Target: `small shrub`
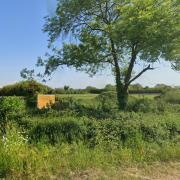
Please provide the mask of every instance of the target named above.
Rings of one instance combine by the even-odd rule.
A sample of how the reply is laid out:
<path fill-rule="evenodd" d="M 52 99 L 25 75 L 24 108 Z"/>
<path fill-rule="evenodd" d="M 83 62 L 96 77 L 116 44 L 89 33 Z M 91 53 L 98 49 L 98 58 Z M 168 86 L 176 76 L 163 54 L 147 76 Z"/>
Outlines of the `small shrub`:
<path fill-rule="evenodd" d="M 49 149 L 47 149 L 45 145 L 41 148 L 41 152 L 38 148 L 28 144 L 28 137 L 24 135 L 24 132 L 23 132 L 13 124 L 9 124 L 7 125 L 6 134 L 6 140 L 4 141 L 3 142 L 1 138 L 0 141 L 0 146 L 1 144 L 0 153 L 0 180 L 1 178 L 14 179 L 36 179 L 36 176 L 37 178 L 39 172 L 42 173 L 43 169 L 46 168 L 44 164 L 44 160 L 49 154 Z M 30 177 L 28 178 L 25 177 Z"/>
<path fill-rule="evenodd" d="M 62 98 L 57 98 L 56 96 L 56 102 L 52 107 L 54 110 L 58 111 L 69 110 L 73 110 L 78 103 L 79 102 L 71 97 L 65 98 L 60 99 Z"/>
<path fill-rule="evenodd" d="M 33 95 L 31 96 L 26 96 L 25 98 L 27 106 L 27 107 L 32 109 L 33 108 L 37 108 L 37 95 Z"/>
<path fill-rule="evenodd" d="M 141 99 L 133 99 L 135 100 L 131 101 L 131 104 L 129 104 L 127 109 L 131 111 L 138 112 L 142 112 L 147 113 L 145 112 L 150 112 L 154 109 L 153 105 L 153 101 L 145 98 Z"/>
<path fill-rule="evenodd" d="M 14 120 L 16 120 L 22 117 L 25 113 L 26 105 L 25 107 L 25 102 L 22 98 L 13 96 L 14 97 L 2 97 L 0 100 L 0 115 L 1 121 Z"/>
<path fill-rule="evenodd" d="M 91 138 L 93 136 L 88 133 L 87 126 L 85 126 L 83 121 L 79 121 L 79 122 L 72 119 L 64 119 L 60 118 L 62 119 L 51 119 L 50 121 L 38 122 L 35 124 L 31 130 L 29 135 L 33 141 L 37 142 L 40 141 L 44 141 L 52 144 L 65 142 L 66 143 L 78 142 L 87 138 Z"/>
<path fill-rule="evenodd" d="M 180 104 L 180 90 L 178 89 L 173 89 L 175 90 L 167 91 L 160 97 L 160 98 L 166 102 L 167 103 L 176 104 Z"/>
<path fill-rule="evenodd" d="M 6 140 L 5 138 L 2 142 L 2 139 L 0 139 L 0 143 L 1 147 L 0 152 L 0 178 L 2 178 L 6 177 L 7 174 L 10 174 L 13 169 L 15 170 L 22 168 L 23 162 L 22 160 L 20 163 L 20 157 L 17 156 L 20 155 L 20 151 L 22 154 L 22 152 L 27 144 L 27 141 L 14 126 L 10 125 L 9 124 L 6 128 Z"/>
<path fill-rule="evenodd" d="M 145 113 L 152 112 L 158 113 L 159 112 L 164 112 L 166 108 L 166 106 L 165 102 L 160 99 L 154 100 L 146 98 L 140 99 L 132 97 L 130 97 L 127 108 L 128 111 L 141 112 Z"/>
<path fill-rule="evenodd" d="M 73 112 L 78 116 L 82 117 L 85 116 L 100 119 L 109 118 L 115 115 L 115 106 L 114 101 L 111 106 L 111 101 L 109 104 L 108 102 L 108 98 L 100 96 L 93 100 L 93 103 L 84 103 L 77 99 L 75 99 L 71 97 L 59 99 L 59 98 L 56 99 L 56 103 L 52 106 L 52 109 L 57 112 Z M 107 100 L 105 100 L 106 98 Z"/>
<path fill-rule="evenodd" d="M 161 161 L 175 161 L 179 159 L 180 157 L 180 144 L 179 142 L 175 144 L 169 143 L 164 143 L 161 148 L 162 149 L 158 151 L 156 155 L 157 156 L 157 160 L 158 159 Z"/>
<path fill-rule="evenodd" d="M 100 95 L 96 97 L 96 99 L 99 104 L 99 108 L 103 110 L 105 112 L 109 112 L 115 109 L 117 109 L 117 98 L 116 93 L 112 91 L 107 91 L 109 92 L 104 92 L 100 94 Z"/>

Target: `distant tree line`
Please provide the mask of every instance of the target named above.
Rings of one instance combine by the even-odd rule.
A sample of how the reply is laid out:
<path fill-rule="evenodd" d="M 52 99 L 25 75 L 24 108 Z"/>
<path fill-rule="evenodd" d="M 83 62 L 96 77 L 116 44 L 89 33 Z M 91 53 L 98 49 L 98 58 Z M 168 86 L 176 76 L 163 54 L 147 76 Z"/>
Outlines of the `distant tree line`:
<path fill-rule="evenodd" d="M 88 94 L 86 93 L 95 94 L 101 94 L 101 93 L 110 91 L 115 92 L 116 90 L 116 86 L 114 85 L 109 84 L 104 87 L 105 88 L 100 89 L 95 87 L 89 86 L 84 89 L 74 89 L 68 86 L 64 86 L 63 88 L 56 88 L 54 89 L 48 86 L 37 82 L 33 80 L 29 80 L 31 81 L 23 81 L 10 85 L 5 86 L 0 89 L 0 96 L 33 96 L 40 93 L 41 94 Z M 172 87 L 164 84 L 157 84 L 156 86 L 152 87 L 143 87 L 142 85 L 138 84 L 134 84 L 130 86 L 129 91 L 130 94 L 147 94 L 162 93 L 166 91 L 174 89 Z M 180 89 L 180 87 L 176 87 L 176 89 Z"/>

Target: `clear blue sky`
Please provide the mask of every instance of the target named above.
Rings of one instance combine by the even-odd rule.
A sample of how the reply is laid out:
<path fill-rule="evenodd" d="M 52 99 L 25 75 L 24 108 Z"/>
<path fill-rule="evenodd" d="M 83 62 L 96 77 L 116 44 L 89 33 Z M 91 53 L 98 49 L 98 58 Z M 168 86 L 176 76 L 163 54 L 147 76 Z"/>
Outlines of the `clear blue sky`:
<path fill-rule="evenodd" d="M 33 69 L 36 62 L 37 57 L 42 55 L 46 52 L 47 48 L 47 35 L 42 32 L 42 28 L 44 23 L 44 17 L 49 14 L 52 14 L 55 3 L 55 0 L 0 0 L 0 20 L 1 24 L 0 31 L 0 88 L 4 85 L 13 83 L 21 80 L 20 75 L 20 71 L 24 68 Z M 93 86 L 102 87 L 106 84 L 110 83 L 114 83 L 114 79 L 109 72 L 105 76 L 99 75 L 93 78 L 91 78 L 87 75 L 83 73 L 78 73 L 72 70 L 66 70 L 60 70 L 54 75 L 52 80 L 47 84 L 54 87 L 61 87 L 65 85 L 69 85 L 75 88 L 82 88 L 90 85 Z M 172 71 L 167 63 L 160 64 L 156 65 L 158 68 L 154 71 L 149 72 L 145 74 L 137 82 L 142 84 L 151 86 L 160 83 L 165 83 L 171 85 L 180 85 L 180 73 Z"/>

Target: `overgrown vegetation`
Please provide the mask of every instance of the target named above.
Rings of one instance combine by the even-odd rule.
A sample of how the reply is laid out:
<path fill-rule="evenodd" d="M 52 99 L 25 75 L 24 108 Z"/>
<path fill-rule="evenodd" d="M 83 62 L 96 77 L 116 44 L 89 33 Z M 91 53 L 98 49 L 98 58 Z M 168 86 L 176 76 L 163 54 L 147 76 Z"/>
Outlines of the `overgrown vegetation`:
<path fill-rule="evenodd" d="M 17 130 L 13 127 L 9 127 L 7 132 L 7 136 L 6 143 L 1 142 L 0 157 L 0 171 L 1 177 L 5 177 L 17 179 L 19 178 L 24 179 L 35 179 L 55 177 L 58 178 L 65 178 L 70 177 L 73 179 L 71 172 L 77 173 L 79 171 L 84 171 L 88 169 L 93 168 L 95 173 L 96 169 L 101 169 L 105 171 L 112 170 L 119 167 L 127 167 L 134 164 L 147 162 L 151 163 L 155 161 L 170 161 L 174 160 L 177 161 L 180 155 L 178 144 L 169 143 L 165 143 L 159 147 L 156 143 L 144 143 L 139 136 L 134 137 L 133 139 L 129 139 L 124 145 L 119 148 L 116 148 L 116 143 L 114 145 L 110 142 L 113 137 L 113 133 L 108 139 L 102 139 L 104 142 L 109 143 L 105 146 L 100 144 L 95 147 L 97 148 L 90 148 L 81 142 L 77 143 L 64 143 L 53 145 L 54 146 L 43 143 L 33 144 L 28 144 L 28 137 L 24 138 L 24 136 Z M 117 142 L 114 138 L 113 142 Z M 104 129 L 104 133 L 107 134 L 107 133 Z"/>
<path fill-rule="evenodd" d="M 0 179 L 74 179 L 151 179 L 153 173 L 147 167 L 160 167 L 164 165 L 178 168 L 180 160 L 180 87 L 171 87 L 160 83 L 154 87 L 143 87 L 139 84 L 132 84 L 146 72 L 155 69 L 153 65 L 164 60 L 171 64 L 173 70 L 180 71 L 179 34 L 180 11 L 179 0 L 57 0 L 55 12 L 45 18 L 43 31 L 47 33 L 49 38 L 48 50 L 44 57 L 39 57 L 36 66 L 40 67 L 40 73 L 36 74 L 34 70 L 25 69 L 21 71 L 21 77 L 27 80 L 11 85 L 6 86 L 0 89 Z M 62 88 L 53 89 L 34 80 L 37 76 L 44 82 L 60 67 L 73 68 L 78 71 L 84 71 L 92 76 L 104 70 L 108 72 L 111 71 L 116 85 L 108 85 L 101 89 L 89 86 L 84 89 L 74 89 L 67 85 Z M 43 109 L 37 109 L 37 94 L 56 94 L 56 102 L 52 101 Z M 141 176 L 137 173 L 133 174 L 129 168 L 145 170 L 146 166 L 150 177 Z M 60 44 L 56 41 L 68 34 L 68 38 L 63 38 Z M 180 177 L 172 177 L 168 179 L 179 179 Z M 155 173 L 153 180 L 158 177 Z M 168 171 L 167 167 L 165 175 Z"/>
<path fill-rule="evenodd" d="M 24 81 L 10 85 L 4 86 L 4 87 L 0 89 L 0 96 L 32 96 L 38 93 L 51 94 L 53 91 L 53 89 L 47 86 L 37 82 L 33 80 L 29 81 Z"/>
<path fill-rule="evenodd" d="M 180 89 L 176 89 L 174 90 L 166 91 L 166 92 L 162 94 L 161 98 L 167 103 L 176 104 L 180 104 Z"/>
<path fill-rule="evenodd" d="M 63 179 L 68 178 L 73 179 L 72 171 L 75 174 L 79 172 L 87 171 L 93 168 L 93 172 L 99 171 L 106 172 L 106 177 L 116 176 L 118 172 L 115 169 L 133 166 L 150 165 L 156 162 L 176 162 L 180 160 L 180 106 L 179 101 L 173 99 L 174 94 L 169 91 L 154 99 L 145 97 L 131 96 L 126 111 L 120 112 L 117 105 L 115 92 L 108 91 L 96 96 L 80 98 L 76 98 L 76 95 L 69 97 L 65 97 L 57 96 L 55 106 L 40 110 L 29 108 L 22 98 L 14 97 L 4 97 L 0 102 L 1 126 L 5 128 L 5 134 L 2 130 L 0 141 L 0 177 L 10 179 L 33 179 L 50 178 L 54 177 Z M 6 118 L 6 126 L 1 125 Z"/>

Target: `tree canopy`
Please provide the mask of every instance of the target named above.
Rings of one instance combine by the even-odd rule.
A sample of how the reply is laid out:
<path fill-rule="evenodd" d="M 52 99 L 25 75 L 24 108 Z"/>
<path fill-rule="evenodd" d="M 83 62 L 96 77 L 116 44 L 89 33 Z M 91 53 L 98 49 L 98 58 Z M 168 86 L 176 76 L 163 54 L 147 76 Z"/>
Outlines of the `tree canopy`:
<path fill-rule="evenodd" d="M 152 64 L 161 60 L 162 59 L 171 62 L 173 69 L 180 70 L 180 49 L 179 45 L 180 39 L 180 12 L 180 5 L 178 0 L 90 0 L 86 1 L 82 0 L 58 0 L 56 12 L 53 17 L 47 17 L 44 30 L 49 36 L 49 47 L 53 49 L 51 54 L 46 53 L 46 58 L 39 58 L 38 63 L 39 66 L 45 66 L 45 71 L 44 76 L 49 75 L 61 66 L 73 67 L 81 71 L 83 70 L 92 75 L 96 74 L 100 70 L 110 68 L 115 76 L 117 87 L 117 92 L 120 110 L 122 109 L 127 105 L 128 89 L 129 85 L 147 71 L 154 69 Z M 64 35 L 69 35 L 73 37 L 75 41 L 64 43 L 62 48 L 53 47 L 55 42 Z M 142 71 L 135 73 L 133 68 L 138 64 L 142 65 Z"/>

